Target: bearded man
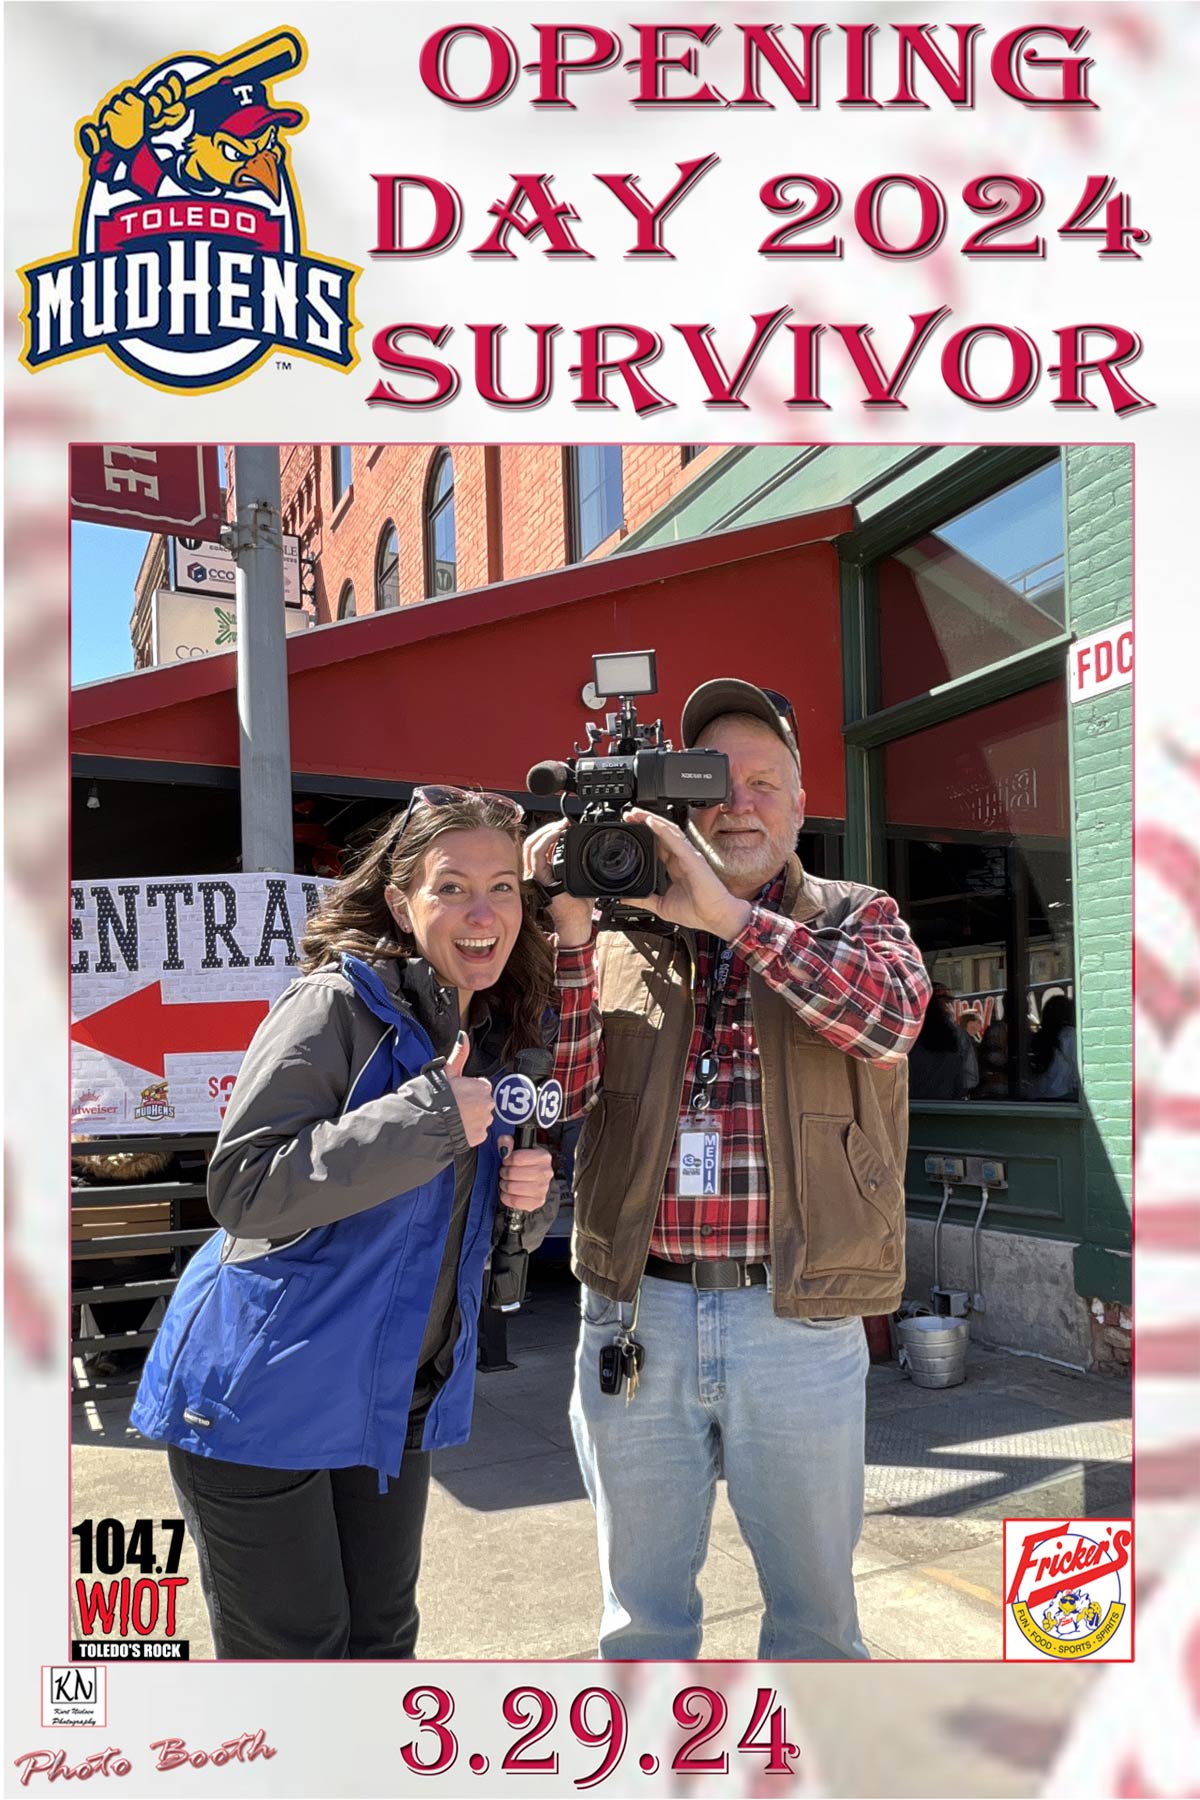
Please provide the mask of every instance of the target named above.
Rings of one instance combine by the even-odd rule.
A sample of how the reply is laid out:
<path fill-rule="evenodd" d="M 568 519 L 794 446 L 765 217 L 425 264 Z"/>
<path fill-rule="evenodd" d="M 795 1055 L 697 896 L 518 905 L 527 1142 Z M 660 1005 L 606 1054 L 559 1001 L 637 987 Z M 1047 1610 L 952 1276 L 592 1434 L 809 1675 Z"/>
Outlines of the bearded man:
<path fill-rule="evenodd" d="M 693 814 L 689 831 L 636 807 L 625 816 L 652 829 L 671 886 L 642 902 L 649 928 L 594 931 L 592 903 L 559 893 L 553 900 L 562 1014 L 557 1069 L 575 1108 L 589 1106 L 575 1161 L 574 1269 L 582 1284 L 583 1319 L 570 1417 L 578 1456 L 597 1519 L 603 1598 L 599 1651 L 604 1658 L 693 1661 L 702 1649 L 702 1606 L 696 1578 L 704 1563 L 719 1476 L 756 1565 L 763 1603 L 759 1659 L 864 1659 L 851 1565 L 863 1518 L 866 1345 L 861 1316 L 894 1311 L 903 1290 L 908 1056 L 931 992 L 923 961 L 891 897 L 865 885 L 810 876 L 795 855 L 805 802 L 794 716 L 786 701 L 743 680 L 706 682 L 686 702 L 680 739 L 724 751 L 730 762 L 729 799 Z M 546 882 L 558 823 L 528 840 L 527 871 Z"/>

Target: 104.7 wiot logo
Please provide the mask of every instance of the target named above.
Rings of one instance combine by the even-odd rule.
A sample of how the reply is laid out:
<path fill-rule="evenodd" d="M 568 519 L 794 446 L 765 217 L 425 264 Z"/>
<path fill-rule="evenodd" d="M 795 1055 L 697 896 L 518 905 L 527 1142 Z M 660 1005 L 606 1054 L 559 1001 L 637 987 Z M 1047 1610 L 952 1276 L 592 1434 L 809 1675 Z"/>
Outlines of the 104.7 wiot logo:
<path fill-rule="evenodd" d="M 308 52 L 299 34 L 286 30 L 241 46 L 220 60 L 188 52 L 160 62 L 109 95 L 75 130 L 84 169 L 72 252 L 19 270 L 26 288 L 22 363 L 31 371 L 101 349 L 139 378 L 164 390 L 202 391 L 225 387 L 250 373 L 276 348 L 349 370 L 356 362 L 352 305 L 355 265 L 308 255 L 288 139 L 308 122 L 302 108 L 275 103 L 267 83 L 300 71 Z"/>
<path fill-rule="evenodd" d="M 73 1611 L 79 1636 L 72 1638 L 71 1659 L 78 1664 L 96 1660 L 178 1661 L 190 1659 L 190 1644 L 181 1634 L 181 1607 L 190 1577 L 178 1572 L 185 1547 L 185 1527 L 182 1519 L 137 1518 L 129 1525 L 117 1518 L 88 1519 L 73 1525 L 72 1536 L 77 1542 L 78 1573 L 74 1582 Z"/>
<path fill-rule="evenodd" d="M 1132 1660 L 1133 1529 L 1131 1520 L 1030 1521 L 1004 1520 L 1005 1601 L 1004 1660 L 1057 1659 Z"/>

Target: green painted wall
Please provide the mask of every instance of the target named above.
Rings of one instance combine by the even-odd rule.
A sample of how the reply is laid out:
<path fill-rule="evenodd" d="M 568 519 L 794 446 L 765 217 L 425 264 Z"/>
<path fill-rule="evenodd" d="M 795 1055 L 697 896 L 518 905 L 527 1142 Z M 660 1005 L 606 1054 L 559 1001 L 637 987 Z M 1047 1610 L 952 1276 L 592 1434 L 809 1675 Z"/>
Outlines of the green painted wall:
<path fill-rule="evenodd" d="M 1129 1246 L 1132 1163 L 1132 689 L 1128 687 L 1070 706 L 1069 729 L 1074 817 L 1073 859 L 1079 1042 L 1085 1119 L 1083 1136 L 1084 1192 L 1081 1236 L 1093 1245 L 1122 1249 Z M 1124 445 L 1067 448 L 1064 458 L 1064 503 L 1067 549 L 1067 604 L 1070 627 L 1079 638 L 1132 616 L 1132 450 Z M 1122 1298 L 1115 1288 L 1128 1282 L 1128 1268 L 1117 1257 L 1076 1258 L 1080 1291 L 1105 1300 Z M 1107 1269 L 1112 1293 L 1098 1289 Z"/>

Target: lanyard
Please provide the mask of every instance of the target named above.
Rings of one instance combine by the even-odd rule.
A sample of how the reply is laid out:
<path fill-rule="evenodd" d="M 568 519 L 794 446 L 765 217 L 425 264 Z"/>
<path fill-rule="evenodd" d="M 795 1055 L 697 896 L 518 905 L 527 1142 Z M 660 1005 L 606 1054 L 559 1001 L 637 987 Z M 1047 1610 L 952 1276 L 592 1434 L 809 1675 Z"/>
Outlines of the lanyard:
<path fill-rule="evenodd" d="M 710 980 L 707 1007 L 702 1033 L 700 1052 L 697 1059 L 689 1110 L 694 1113 L 706 1112 L 711 1107 L 712 1091 L 719 1076 L 719 1061 L 715 1049 L 715 1041 L 717 1018 L 728 984 L 734 953 L 731 945 L 725 944 L 715 959 Z"/>

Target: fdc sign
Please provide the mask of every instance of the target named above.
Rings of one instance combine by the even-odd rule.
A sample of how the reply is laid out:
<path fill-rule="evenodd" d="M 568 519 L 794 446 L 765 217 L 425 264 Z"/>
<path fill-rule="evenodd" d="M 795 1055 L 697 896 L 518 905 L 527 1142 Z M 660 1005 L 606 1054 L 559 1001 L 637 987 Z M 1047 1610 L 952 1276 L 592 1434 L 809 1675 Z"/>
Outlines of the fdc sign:
<path fill-rule="evenodd" d="M 1069 655 L 1070 679 L 1070 698 L 1073 703 L 1131 684 L 1133 678 L 1133 626 L 1130 620 L 1106 628 L 1072 644 Z"/>

